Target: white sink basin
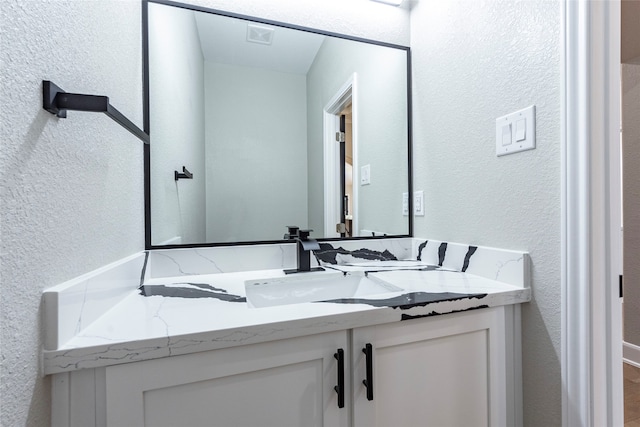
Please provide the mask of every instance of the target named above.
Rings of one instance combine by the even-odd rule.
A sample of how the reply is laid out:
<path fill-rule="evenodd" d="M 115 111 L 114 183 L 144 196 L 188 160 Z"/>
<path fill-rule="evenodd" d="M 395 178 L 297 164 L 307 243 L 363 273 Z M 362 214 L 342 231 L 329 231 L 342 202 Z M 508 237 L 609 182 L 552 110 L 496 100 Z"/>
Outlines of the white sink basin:
<path fill-rule="evenodd" d="M 346 274 L 341 273 L 300 273 L 284 277 L 244 281 L 248 307 L 257 308 L 311 302 L 323 301 L 344 298 L 360 298 L 377 294 L 402 291 L 402 289 L 384 282 L 361 275 Z"/>

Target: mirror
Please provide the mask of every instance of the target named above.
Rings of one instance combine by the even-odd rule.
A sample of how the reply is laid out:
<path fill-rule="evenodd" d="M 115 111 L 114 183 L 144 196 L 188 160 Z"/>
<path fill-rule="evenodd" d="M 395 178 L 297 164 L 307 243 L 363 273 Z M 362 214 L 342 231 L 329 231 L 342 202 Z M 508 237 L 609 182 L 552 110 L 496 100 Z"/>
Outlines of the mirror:
<path fill-rule="evenodd" d="M 144 2 L 145 56 L 145 123 L 152 140 L 145 157 L 147 249 L 175 245 L 207 245 L 282 241 L 289 225 L 313 229 L 313 238 L 348 238 L 378 236 L 406 236 L 411 234 L 411 219 L 403 210 L 403 195 L 410 189 L 410 115 L 409 48 L 368 41 L 181 4 L 149 0 Z"/>

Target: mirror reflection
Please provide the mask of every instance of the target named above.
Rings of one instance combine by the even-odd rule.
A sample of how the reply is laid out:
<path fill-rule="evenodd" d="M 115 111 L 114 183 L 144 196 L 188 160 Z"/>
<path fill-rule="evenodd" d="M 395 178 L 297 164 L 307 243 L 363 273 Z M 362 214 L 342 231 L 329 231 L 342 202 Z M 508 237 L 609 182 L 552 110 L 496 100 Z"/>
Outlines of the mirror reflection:
<path fill-rule="evenodd" d="M 408 49 L 330 36 L 269 23 L 178 7 L 149 1 L 148 5 L 148 78 L 150 149 L 150 216 L 152 246 L 282 240 L 289 224 L 312 230 L 311 237 L 319 238 L 409 234 L 408 216 L 403 211 L 403 194 L 408 191 L 409 175 L 408 140 Z"/>

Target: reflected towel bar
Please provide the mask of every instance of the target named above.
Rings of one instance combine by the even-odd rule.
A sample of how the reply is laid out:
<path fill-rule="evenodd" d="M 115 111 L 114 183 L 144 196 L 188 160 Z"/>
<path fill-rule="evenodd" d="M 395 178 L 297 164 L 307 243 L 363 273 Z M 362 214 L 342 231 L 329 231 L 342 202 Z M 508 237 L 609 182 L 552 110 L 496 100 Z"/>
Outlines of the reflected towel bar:
<path fill-rule="evenodd" d="M 44 109 L 60 118 L 67 118 L 67 110 L 95 112 L 103 112 L 145 143 L 149 144 L 150 136 L 139 128 L 109 103 L 109 98 L 105 96 L 88 95 L 82 94 L 67 93 L 51 81 L 43 80 L 43 107 Z"/>

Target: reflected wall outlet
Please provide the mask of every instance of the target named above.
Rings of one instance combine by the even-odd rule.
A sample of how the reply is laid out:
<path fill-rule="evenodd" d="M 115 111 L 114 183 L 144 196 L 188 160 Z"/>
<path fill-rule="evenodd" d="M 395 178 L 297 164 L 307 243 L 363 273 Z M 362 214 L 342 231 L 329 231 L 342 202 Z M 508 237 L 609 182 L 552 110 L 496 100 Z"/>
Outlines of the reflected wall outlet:
<path fill-rule="evenodd" d="M 368 185 L 371 183 L 370 170 L 370 165 L 368 164 L 361 167 L 360 184 L 363 185 Z"/>
<path fill-rule="evenodd" d="M 402 200 L 402 212 L 403 216 L 408 216 L 409 214 L 409 199 L 407 191 L 402 194 L 403 199 Z"/>
<path fill-rule="evenodd" d="M 417 191 L 415 192 L 414 193 L 414 215 L 417 216 L 424 216 L 424 200 L 423 191 Z"/>

